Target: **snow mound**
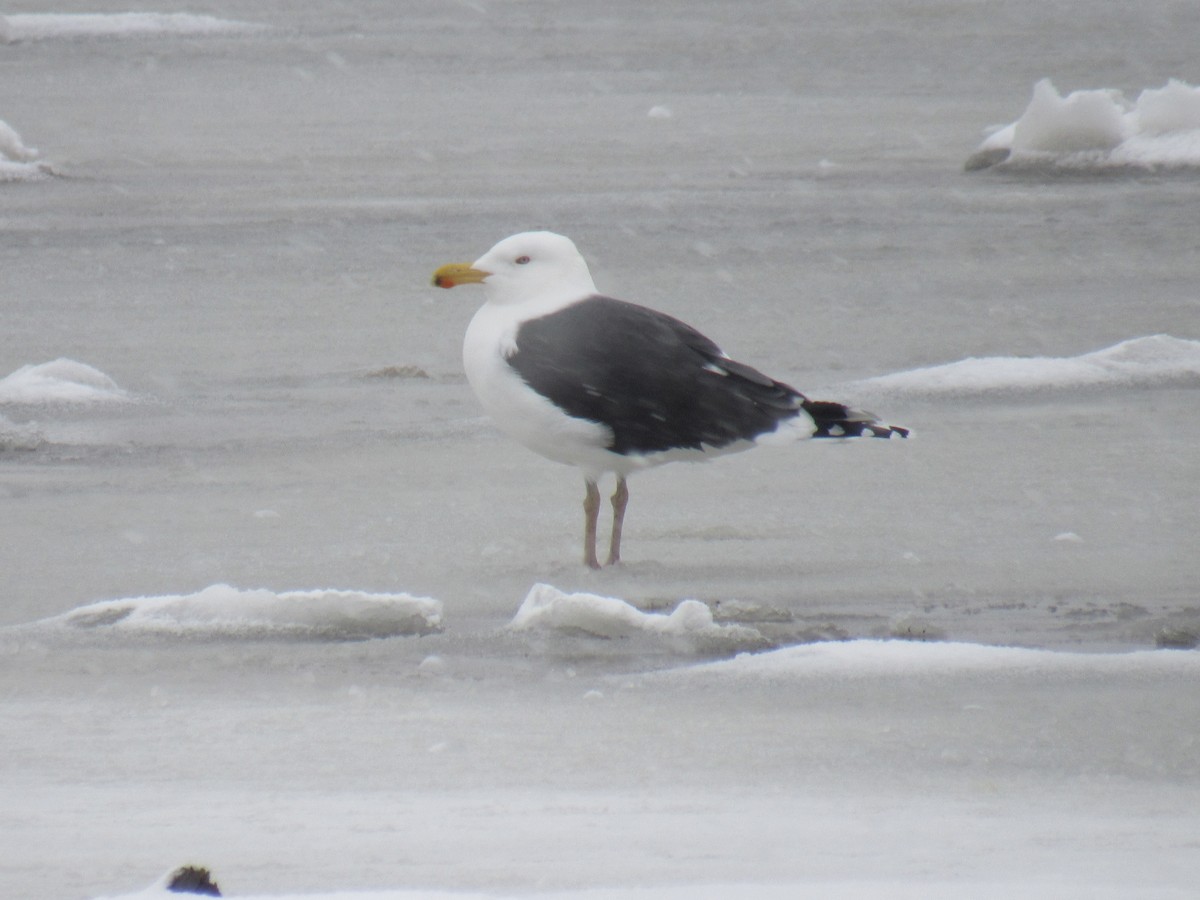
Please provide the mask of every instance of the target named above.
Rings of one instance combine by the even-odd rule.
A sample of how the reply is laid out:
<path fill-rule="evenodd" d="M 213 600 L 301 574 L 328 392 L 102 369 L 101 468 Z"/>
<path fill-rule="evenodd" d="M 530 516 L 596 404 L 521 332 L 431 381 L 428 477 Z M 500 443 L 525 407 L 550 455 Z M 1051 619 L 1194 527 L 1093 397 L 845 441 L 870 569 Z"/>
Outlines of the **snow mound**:
<path fill-rule="evenodd" d="M 0 120 L 0 182 L 41 180 L 53 173 L 48 165 L 38 162 L 38 150 L 25 144 L 19 134 L 5 120 Z"/>
<path fill-rule="evenodd" d="M 0 380 L 0 404 L 104 404 L 118 402 L 130 402 L 133 398 L 104 373 L 86 364 L 64 358 L 60 358 L 51 362 L 24 366 Z"/>
<path fill-rule="evenodd" d="M 954 642 L 920 642 L 896 640 L 857 640 L 792 646 L 757 654 L 740 654 L 736 658 L 653 674 L 647 677 L 787 680 L 901 677 L 944 677 L 962 674 L 983 674 L 1008 677 L 1054 673 L 1083 675 L 1171 673 L 1184 677 L 1200 677 L 1200 654 L 1185 651 L 1165 650 L 1140 651 L 1121 654 L 1095 654 L 992 646 Z"/>
<path fill-rule="evenodd" d="M 95 38 L 116 38 L 158 36 L 201 36 L 245 33 L 264 29 L 262 25 L 195 14 L 181 13 L 128 12 L 107 14 L 101 13 L 70 14 L 44 13 L 0 15 L 0 43 L 62 39 Z"/>
<path fill-rule="evenodd" d="M 539 583 L 532 587 L 508 628 L 516 632 L 543 632 L 606 639 L 622 639 L 648 637 L 664 640 L 686 650 L 729 650 L 765 645 L 766 641 L 757 630 L 742 625 L 724 625 L 716 623 L 708 606 L 698 600 L 684 600 L 669 614 L 645 613 L 624 600 L 585 593 L 567 594 L 549 585 Z"/>
<path fill-rule="evenodd" d="M 0 155 L 10 161 L 21 163 L 33 162 L 38 156 L 38 150 L 28 147 L 17 132 L 4 121 L 0 119 Z"/>
<path fill-rule="evenodd" d="M 1036 168 L 1058 168 L 1069 170 L 1136 168 L 1140 169 L 1200 167 L 1200 88 L 1172 79 L 1162 88 L 1144 90 L 1133 103 L 1116 89 L 1079 90 L 1062 97 L 1048 78 L 1036 83 L 1030 103 L 1017 121 L 999 128 L 986 138 L 965 165 L 968 171 L 998 166 L 1005 169 Z"/>
<path fill-rule="evenodd" d="M 378 594 L 341 590 L 323 590 L 276 592 L 264 589 L 243 590 L 219 583 L 194 594 L 109 600 L 90 604 L 37 624 L 74 629 L 103 629 L 135 634 L 256 639 L 278 638 L 341 641 L 428 634 L 440 630 L 443 604 L 434 599 L 402 594 Z"/>
<path fill-rule="evenodd" d="M 970 395 L 1113 387 L 1139 388 L 1200 385 L 1200 341 L 1176 338 L 1168 335 L 1157 335 L 1126 340 L 1111 347 L 1074 357 L 1004 357 L 968 358 L 957 362 L 876 377 L 855 383 L 853 387 L 872 394 L 923 396 Z"/>

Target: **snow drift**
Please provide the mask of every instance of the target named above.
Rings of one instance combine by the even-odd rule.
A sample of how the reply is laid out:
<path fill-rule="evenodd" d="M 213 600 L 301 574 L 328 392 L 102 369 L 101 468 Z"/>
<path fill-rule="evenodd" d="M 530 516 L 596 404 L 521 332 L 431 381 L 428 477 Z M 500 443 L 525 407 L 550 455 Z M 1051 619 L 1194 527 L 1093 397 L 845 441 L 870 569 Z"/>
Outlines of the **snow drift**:
<path fill-rule="evenodd" d="M 258 639 L 280 638 L 339 641 L 427 634 L 441 630 L 442 604 L 435 599 L 402 594 L 378 594 L 344 590 L 321 590 L 278 592 L 263 589 L 243 590 L 219 583 L 193 594 L 109 600 L 90 604 L 34 625 L 81 630 L 99 629 L 129 634 Z"/>
<path fill-rule="evenodd" d="M 67 404 L 89 405 L 128 402 L 133 399 L 128 393 L 119 387 L 113 379 L 91 366 L 64 357 L 50 362 L 23 366 L 0 381 L 0 404 L 22 405 Z"/>
<path fill-rule="evenodd" d="M 549 585 L 538 583 L 531 589 L 508 627 L 511 632 L 538 632 L 606 639 L 651 638 L 678 649 L 689 651 L 727 651 L 763 645 L 767 642 L 758 631 L 747 626 L 717 624 L 708 606 L 697 600 L 682 600 L 670 614 L 645 613 L 621 599 L 585 593 L 567 594 Z"/>
<path fill-rule="evenodd" d="M 930 642 L 891 640 L 860 640 L 797 645 L 757 654 L 740 654 L 736 658 L 647 675 L 651 678 L 795 681 L 816 679 L 911 678 L 941 678 L 958 675 L 985 674 L 1007 678 L 1043 674 L 1092 676 L 1164 673 L 1190 678 L 1200 676 L 1200 654 L 1165 650 L 1153 650 L 1116 654 L 1080 653 L 953 642 Z"/>
<path fill-rule="evenodd" d="M 43 13 L 0 15 L 0 43 L 59 39 L 140 37 L 153 36 L 199 36 L 243 33 L 260 30 L 266 26 L 203 15 L 180 13 L 129 12 L 108 14 L 100 13 L 71 14 L 59 13 Z"/>
<path fill-rule="evenodd" d="M 3 120 L 0 120 L 0 182 L 11 181 L 27 181 L 43 179 L 54 173 L 48 165 L 38 161 L 39 151 L 25 144 L 19 133 Z M 0 19 L 0 29 L 4 20 Z"/>
<path fill-rule="evenodd" d="M 1127 340 L 1110 347 L 1074 357 L 1003 357 L 969 358 L 956 362 L 876 377 L 855 383 L 854 389 L 870 394 L 924 397 L 1040 392 L 1108 387 L 1145 388 L 1169 386 L 1200 386 L 1200 341 L 1177 338 L 1167 335 L 1156 335 Z"/>
<path fill-rule="evenodd" d="M 1143 90 L 1135 101 L 1129 101 L 1119 89 L 1079 90 L 1062 97 L 1048 78 L 1036 83 L 1030 103 L 1017 121 L 994 130 L 981 144 L 965 165 L 968 172 L 991 167 L 1077 170 L 1133 168 L 1142 169 L 1200 167 L 1200 88 L 1172 79 L 1163 88 Z"/>

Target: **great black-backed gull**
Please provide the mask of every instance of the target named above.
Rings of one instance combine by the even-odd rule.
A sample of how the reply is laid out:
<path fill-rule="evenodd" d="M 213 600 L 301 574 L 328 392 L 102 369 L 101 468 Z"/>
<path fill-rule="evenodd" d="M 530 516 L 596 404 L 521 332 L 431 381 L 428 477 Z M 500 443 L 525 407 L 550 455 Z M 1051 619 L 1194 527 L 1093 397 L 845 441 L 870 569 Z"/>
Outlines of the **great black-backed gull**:
<path fill-rule="evenodd" d="M 595 545 L 600 498 L 597 480 L 608 471 L 616 475 L 608 565 L 619 561 L 623 520 L 629 495 L 627 477 L 636 470 L 676 460 L 696 460 L 746 449 L 765 439 L 908 435 L 907 429 L 881 424 L 871 415 L 834 402 L 812 401 L 796 390 L 728 357 L 715 343 L 686 324 L 666 314 L 599 294 L 585 261 L 569 238 L 549 232 L 528 232 L 505 238 L 472 264 L 446 264 L 435 271 L 432 284 L 445 288 L 472 283 L 484 285 L 486 301 L 473 318 L 464 337 L 463 357 L 467 378 L 485 409 L 502 429 L 537 454 L 582 469 L 586 485 L 584 563 L 599 569 Z"/>

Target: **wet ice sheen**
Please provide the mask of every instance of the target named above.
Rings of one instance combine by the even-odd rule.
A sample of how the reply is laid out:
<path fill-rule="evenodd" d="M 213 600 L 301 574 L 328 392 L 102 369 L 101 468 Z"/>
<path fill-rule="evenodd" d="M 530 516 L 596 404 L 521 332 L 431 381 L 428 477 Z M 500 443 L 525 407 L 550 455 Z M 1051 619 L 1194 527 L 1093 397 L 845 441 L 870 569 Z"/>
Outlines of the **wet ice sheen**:
<path fill-rule="evenodd" d="M 116 16 L 84 35 L 77 3 L 5 17 L 0 145 L 0 266 L 4 287 L 0 383 L 38 393 L 0 401 L 0 797 L 0 897 L 128 896 L 183 863 L 210 865 L 226 896 L 747 897 L 1181 897 L 1195 893 L 1198 712 L 1194 648 L 1200 637 L 1195 554 L 1200 461 L 1195 375 L 1198 182 L 1186 161 L 1195 36 L 1174 2 L 939 4 L 634 2 L 238 4 L 217 0 L 200 9 L 140 10 L 146 34 Z M 816 395 L 860 391 L 871 410 L 915 429 L 916 439 L 761 451 L 704 466 L 666 468 L 640 479 L 628 561 L 598 576 L 577 567 L 577 477 L 504 441 L 473 402 L 458 360 L 473 301 L 434 295 L 428 271 L 530 227 L 570 234 L 605 291 L 688 320 L 734 354 Z M 961 172 L 982 124 L 1013 121 L 1046 76 L 1039 140 L 1076 140 L 1068 106 L 1080 105 L 1104 145 L 1138 116 L 1133 138 L 1067 154 L 1083 164 Z M 509 628 L 535 584 L 554 586 L 537 627 Z M 178 14 L 266 26 L 183 32 Z M 119 399 L 64 402 L 51 394 L 91 391 Z M 775 653 L 726 638 L 753 629 Z"/>

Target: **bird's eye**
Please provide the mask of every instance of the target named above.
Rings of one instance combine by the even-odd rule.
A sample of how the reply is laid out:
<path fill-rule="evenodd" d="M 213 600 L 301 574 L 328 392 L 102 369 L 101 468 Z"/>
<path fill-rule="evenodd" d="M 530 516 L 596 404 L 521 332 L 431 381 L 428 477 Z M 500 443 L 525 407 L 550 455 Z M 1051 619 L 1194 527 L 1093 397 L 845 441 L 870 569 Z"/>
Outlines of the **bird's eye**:
<path fill-rule="evenodd" d="M 515 263 L 519 265 L 523 265 L 528 264 L 531 260 L 529 256 L 525 255 L 516 258 Z"/>

